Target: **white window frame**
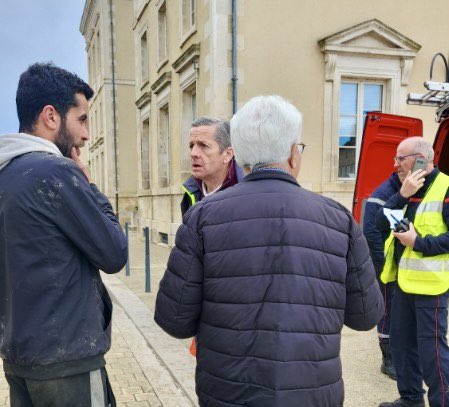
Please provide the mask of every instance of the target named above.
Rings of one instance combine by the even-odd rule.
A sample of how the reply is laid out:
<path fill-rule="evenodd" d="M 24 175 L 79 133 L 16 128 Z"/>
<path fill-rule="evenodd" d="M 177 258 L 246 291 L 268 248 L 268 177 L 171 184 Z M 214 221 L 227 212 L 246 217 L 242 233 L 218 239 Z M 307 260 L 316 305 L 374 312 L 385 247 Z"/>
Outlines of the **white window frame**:
<path fill-rule="evenodd" d="M 147 115 L 141 118 L 140 127 L 141 136 L 140 137 L 140 154 L 139 158 L 140 162 L 140 186 L 141 190 L 146 191 L 151 190 L 152 182 L 152 178 L 151 158 L 152 152 L 151 154 L 152 149 L 151 128 L 151 122 L 150 117 L 151 116 Z M 143 172 L 143 162 L 142 157 L 143 153 L 142 149 L 142 145 L 144 137 L 146 137 L 148 141 L 148 149 L 146 158 L 148 162 L 148 188 L 144 187 Z M 144 123 L 146 122 L 148 123 L 147 134 L 144 133 L 145 128 Z"/>
<path fill-rule="evenodd" d="M 182 165 L 186 158 L 187 140 L 187 136 L 186 132 L 191 123 L 188 123 L 189 119 L 184 116 L 184 99 L 185 93 L 198 95 L 198 77 L 197 60 L 195 59 L 196 62 L 188 64 L 179 74 L 180 86 L 180 94 L 181 106 L 180 123 L 179 121 L 181 132 L 180 142 L 181 160 L 181 175 L 183 179 L 190 174 L 190 168 L 188 170 Z M 198 114 L 198 100 L 196 103 L 196 114 Z"/>
<path fill-rule="evenodd" d="M 385 112 L 386 108 L 387 90 L 387 82 L 378 79 L 356 78 L 341 78 L 341 83 L 350 83 L 357 84 L 357 111 L 356 115 L 357 119 L 356 122 L 356 145 L 352 148 L 345 147 L 348 149 L 355 149 L 355 175 L 357 173 L 362 137 L 364 128 L 363 107 L 364 85 L 369 84 L 382 85 L 382 92 L 381 111 Z M 338 161 L 337 175 L 339 181 L 351 181 L 355 180 L 355 177 L 342 177 L 338 176 L 339 168 L 339 163 Z M 339 128 L 338 130 L 338 158 L 339 156 L 340 149 L 345 148 L 340 146 L 340 139 Z M 339 99 L 338 109 L 339 123 L 340 125 L 340 102 Z"/>
<path fill-rule="evenodd" d="M 351 78 L 365 80 L 378 80 L 386 83 L 385 92 L 385 112 L 395 114 L 405 114 L 405 102 L 414 59 L 421 46 L 412 40 L 377 19 L 373 19 L 345 29 L 323 39 L 318 42 L 324 57 L 324 102 L 322 181 L 322 190 L 338 193 L 352 192 L 354 187 L 354 180 L 350 179 L 338 180 L 339 131 L 339 110 L 341 82 L 346 78 Z"/>
<path fill-rule="evenodd" d="M 157 6 L 157 53 L 158 69 L 168 61 L 168 21 L 167 8 L 167 4 L 166 0 L 164 0 L 159 2 Z M 164 18 L 163 22 L 164 26 L 163 28 L 164 38 L 163 51 L 161 48 L 161 34 L 162 30 L 161 25 L 161 20 L 160 16 L 163 12 Z"/>
<path fill-rule="evenodd" d="M 165 164 L 158 161 L 158 180 L 157 184 L 159 189 L 166 189 L 170 188 L 171 182 L 171 167 L 170 128 L 170 105 L 168 102 L 159 106 L 158 111 L 158 119 L 157 151 L 158 160 L 160 159 L 159 150 L 159 144 L 161 140 L 162 133 L 162 127 L 161 118 L 162 114 L 167 114 L 166 131 L 167 131 L 166 138 L 167 156 Z M 160 169 L 162 166 L 166 166 L 166 185 L 161 185 L 161 178 Z M 162 112 L 166 110 L 166 113 Z"/>
<path fill-rule="evenodd" d="M 139 75 L 141 87 L 145 86 L 149 81 L 150 62 L 149 55 L 149 31 L 145 25 L 139 34 L 139 42 L 138 46 L 139 52 Z M 146 47 L 145 51 L 147 53 L 143 56 L 144 52 L 142 45 L 142 41 L 144 36 L 146 37 L 145 42 L 146 40 Z M 144 68 L 144 62 L 146 62 L 146 66 Z M 144 56 L 146 57 L 146 61 L 144 61 Z"/>
<path fill-rule="evenodd" d="M 172 120 L 171 116 L 170 95 L 170 84 L 158 91 L 157 98 L 157 125 L 156 148 L 156 152 L 157 160 L 159 160 L 159 140 L 161 133 L 161 124 L 160 120 L 161 116 L 161 111 L 167 108 L 168 112 L 167 144 L 167 186 L 160 186 L 159 161 L 157 161 L 157 179 L 154 185 L 160 190 L 169 190 L 171 183 L 171 138 L 170 133 L 171 129 L 170 120 Z"/>
<path fill-rule="evenodd" d="M 180 156 L 181 160 L 181 172 L 182 178 L 186 178 L 190 172 L 190 155 L 188 147 L 189 135 L 191 124 L 197 117 L 198 107 L 196 99 L 193 107 L 193 95 L 197 96 L 197 82 L 195 81 L 189 86 L 183 89 L 181 95 L 181 136 L 180 138 L 181 152 Z M 190 117 L 186 117 L 188 113 Z"/>
<path fill-rule="evenodd" d="M 181 46 L 196 32 L 197 10 L 197 0 L 180 0 L 180 24 L 181 42 Z M 186 8 L 188 11 L 188 15 L 185 15 Z"/>

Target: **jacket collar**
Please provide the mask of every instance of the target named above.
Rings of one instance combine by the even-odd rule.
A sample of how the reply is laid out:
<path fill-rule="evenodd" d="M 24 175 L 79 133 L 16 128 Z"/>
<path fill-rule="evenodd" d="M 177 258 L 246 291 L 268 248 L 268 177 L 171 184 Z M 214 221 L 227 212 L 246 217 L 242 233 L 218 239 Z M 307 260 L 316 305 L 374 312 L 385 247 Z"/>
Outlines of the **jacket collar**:
<path fill-rule="evenodd" d="M 225 189 L 236 184 L 237 183 L 242 181 L 245 176 L 242 168 L 235 162 L 235 158 L 233 158 L 230 164 L 230 167 L 225 179 L 220 190 Z M 202 193 L 202 181 L 191 176 L 182 184 L 186 189 L 192 193 L 196 193 L 198 192 Z"/>
<path fill-rule="evenodd" d="M 261 180 L 268 179 L 275 179 L 292 183 L 300 187 L 300 186 L 296 179 L 292 176 L 282 171 L 270 170 L 260 170 L 258 171 L 252 172 L 245 176 L 242 182 L 248 182 Z"/>

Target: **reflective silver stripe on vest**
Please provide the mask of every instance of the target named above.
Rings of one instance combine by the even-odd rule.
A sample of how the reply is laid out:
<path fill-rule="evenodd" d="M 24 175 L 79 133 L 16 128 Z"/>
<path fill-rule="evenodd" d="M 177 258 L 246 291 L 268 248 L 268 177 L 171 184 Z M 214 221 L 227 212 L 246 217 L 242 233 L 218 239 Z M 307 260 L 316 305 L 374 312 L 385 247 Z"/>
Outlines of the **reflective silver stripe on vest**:
<path fill-rule="evenodd" d="M 426 202 L 422 204 L 419 205 L 416 213 L 419 214 L 426 212 L 435 212 L 442 213 L 443 209 L 443 202 L 441 201 L 433 201 L 429 202 Z"/>
<path fill-rule="evenodd" d="M 90 371 L 90 379 L 91 401 L 91 407 L 104 407 L 105 405 L 104 388 L 102 379 L 101 370 Z"/>
<path fill-rule="evenodd" d="M 370 198 L 372 197 L 368 198 L 367 202 L 375 203 L 381 205 L 382 207 L 385 203 L 386 202 L 382 200 L 377 198 Z"/>
<path fill-rule="evenodd" d="M 413 259 L 401 258 L 399 267 L 411 271 L 418 271 L 441 272 L 444 270 L 449 272 L 449 260 L 441 260 L 419 259 Z"/>

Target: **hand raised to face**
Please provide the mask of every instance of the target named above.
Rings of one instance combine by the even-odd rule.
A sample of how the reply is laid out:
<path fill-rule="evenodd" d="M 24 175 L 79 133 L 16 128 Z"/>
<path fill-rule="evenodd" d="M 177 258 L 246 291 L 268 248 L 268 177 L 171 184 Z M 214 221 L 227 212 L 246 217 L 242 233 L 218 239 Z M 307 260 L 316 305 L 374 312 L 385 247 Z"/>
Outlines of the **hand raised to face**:
<path fill-rule="evenodd" d="M 425 179 L 425 175 L 427 175 L 427 171 L 420 169 L 412 173 L 410 170 L 402 183 L 400 191 L 401 197 L 408 198 L 412 196 L 423 186 Z"/>
<path fill-rule="evenodd" d="M 90 176 L 89 171 L 86 165 L 80 160 L 80 156 L 81 152 L 80 153 L 80 149 L 81 148 L 73 146 L 71 150 L 71 154 L 70 158 L 77 164 L 84 174 L 90 183 Z"/>

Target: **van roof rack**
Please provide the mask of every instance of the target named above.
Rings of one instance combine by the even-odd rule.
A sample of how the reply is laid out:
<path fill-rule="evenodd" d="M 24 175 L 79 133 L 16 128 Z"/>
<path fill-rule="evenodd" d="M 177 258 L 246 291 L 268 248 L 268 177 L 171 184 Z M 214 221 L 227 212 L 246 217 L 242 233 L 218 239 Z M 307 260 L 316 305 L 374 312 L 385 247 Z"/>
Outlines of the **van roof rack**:
<path fill-rule="evenodd" d="M 430 80 L 425 82 L 424 85 L 428 92 L 424 94 L 413 93 L 409 93 L 407 97 L 407 104 L 414 105 L 429 106 L 436 107 L 436 121 L 440 122 L 449 116 L 449 72 L 448 63 L 445 57 L 442 53 L 436 53 L 432 59 L 430 69 Z M 433 68 L 435 60 L 439 56 L 442 58 L 446 69 L 446 75 L 445 82 L 440 82 L 432 81 Z"/>

